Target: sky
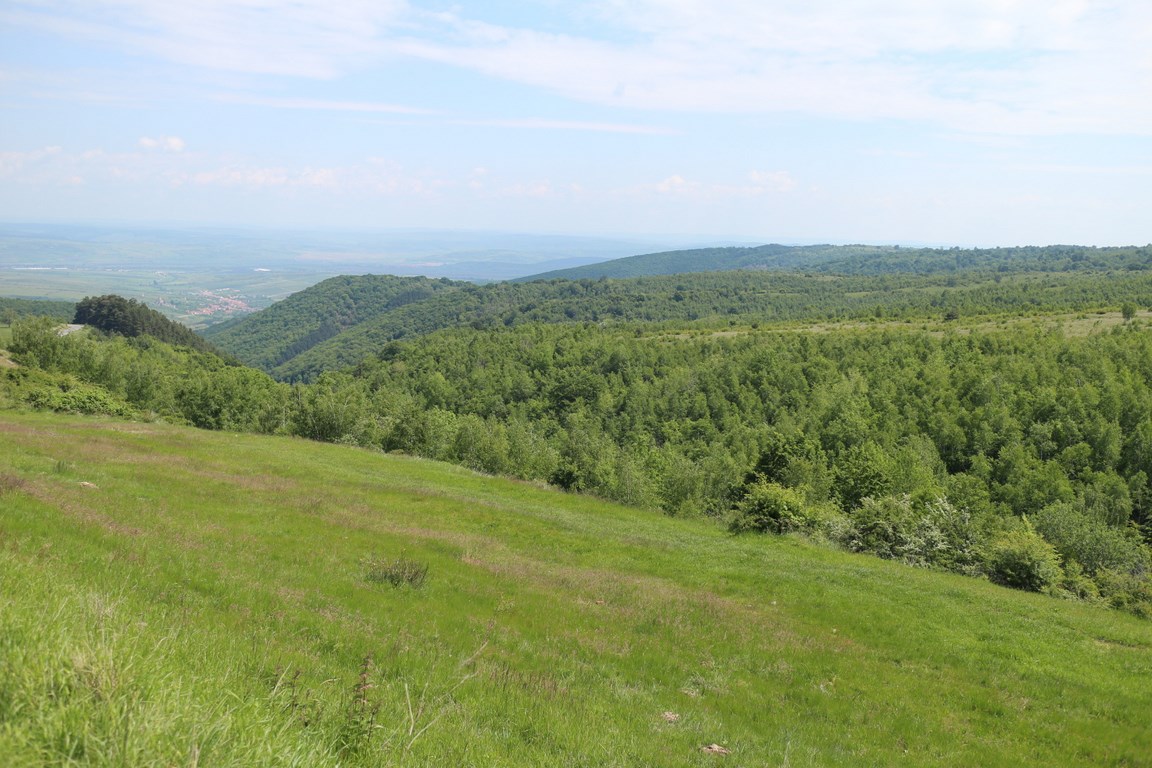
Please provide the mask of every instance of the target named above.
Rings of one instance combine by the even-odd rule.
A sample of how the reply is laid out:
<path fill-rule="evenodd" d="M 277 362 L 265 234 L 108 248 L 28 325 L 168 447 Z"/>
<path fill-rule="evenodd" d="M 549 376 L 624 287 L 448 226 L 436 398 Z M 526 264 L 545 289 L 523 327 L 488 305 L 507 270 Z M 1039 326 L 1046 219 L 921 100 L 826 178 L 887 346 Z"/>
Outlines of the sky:
<path fill-rule="evenodd" d="M 863 242 L 975 246 L 1152 243 L 1152 2 L 1134 0 L 491 0 L 0 0 L 0 220 L 366 229 L 424 228 L 602 235 L 698 236 L 763 242 Z"/>

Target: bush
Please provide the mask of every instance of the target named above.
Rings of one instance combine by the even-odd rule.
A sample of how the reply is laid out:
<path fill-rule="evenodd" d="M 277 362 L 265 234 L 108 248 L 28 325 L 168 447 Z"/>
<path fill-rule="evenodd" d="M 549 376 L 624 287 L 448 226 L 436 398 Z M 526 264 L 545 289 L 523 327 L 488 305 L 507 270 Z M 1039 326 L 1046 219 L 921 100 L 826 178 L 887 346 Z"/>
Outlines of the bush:
<path fill-rule="evenodd" d="M 1152 618 L 1152 580 L 1145 576 L 1117 570 L 1105 570 L 1095 575 L 1101 597 L 1106 600 L 1111 607 L 1129 612 L 1145 618 Z"/>
<path fill-rule="evenodd" d="M 806 513 L 804 497 L 797 491 L 775 483 L 759 480 L 748 487 L 744 497 L 734 506 L 734 514 L 729 523 L 729 529 L 736 533 L 748 531 L 782 533 L 804 529 L 812 521 Z"/>
<path fill-rule="evenodd" d="M 905 495 L 866 499 L 849 516 L 852 526 L 843 543 L 852 551 L 869 552 L 888 559 L 897 559 L 914 566 L 939 568 L 970 574 L 978 569 L 978 550 L 981 534 L 968 512 L 954 505 L 946 498 L 916 499 Z"/>
<path fill-rule="evenodd" d="M 1091 577 L 1104 570 L 1119 571 L 1140 575 L 1149 571 L 1149 555 L 1136 528 L 1129 526 L 1113 526 L 1070 503 L 1057 503 L 1044 508 L 1034 517 L 1036 530 L 1052 543 L 1065 559 L 1077 561 Z"/>
<path fill-rule="evenodd" d="M 1055 548 L 1041 537 L 1025 518 L 1021 527 L 1003 534 L 989 547 L 985 561 L 985 571 L 992 581 L 1010 587 L 1037 592 L 1050 590 L 1063 581 L 1064 574 L 1061 565 L 1061 559 Z"/>

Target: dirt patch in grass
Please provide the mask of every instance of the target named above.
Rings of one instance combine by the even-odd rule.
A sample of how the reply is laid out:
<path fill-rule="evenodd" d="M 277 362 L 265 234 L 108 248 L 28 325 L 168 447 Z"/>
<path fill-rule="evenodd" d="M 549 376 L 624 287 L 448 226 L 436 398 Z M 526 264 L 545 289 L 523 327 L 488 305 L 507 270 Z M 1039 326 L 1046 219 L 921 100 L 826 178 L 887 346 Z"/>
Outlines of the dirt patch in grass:
<path fill-rule="evenodd" d="M 0 432 L 23 435 L 38 435 L 54 437 L 58 436 L 58 432 L 54 430 L 42 429 L 21 424 L 17 424 L 3 421 L 0 415 Z"/>

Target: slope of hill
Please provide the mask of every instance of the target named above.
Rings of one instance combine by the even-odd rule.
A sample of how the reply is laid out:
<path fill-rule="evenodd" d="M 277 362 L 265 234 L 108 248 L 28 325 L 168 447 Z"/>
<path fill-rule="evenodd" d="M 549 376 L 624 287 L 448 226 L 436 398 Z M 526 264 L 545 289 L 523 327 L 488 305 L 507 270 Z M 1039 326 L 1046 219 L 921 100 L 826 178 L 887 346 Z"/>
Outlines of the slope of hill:
<path fill-rule="evenodd" d="M 968 270 L 983 270 L 1004 272 L 1142 268 L 1152 266 L 1152 246 L 1111 248 L 1062 246 L 974 249 L 903 248 L 899 246 L 831 245 L 791 246 L 770 244 L 761 246 L 681 250 L 639 255 L 563 270 L 558 270 L 518 279 L 521 283 L 538 280 L 616 278 L 734 270 L 804 271 L 831 274 L 882 274 L 899 273 L 922 274 L 951 273 Z"/>
<path fill-rule="evenodd" d="M 438 292 L 462 284 L 444 279 L 382 275 L 333 277 L 295 294 L 263 311 L 208 328 L 202 335 L 248 364 L 268 371 L 347 329 L 407 304 L 424 300 Z"/>
<path fill-rule="evenodd" d="M 391 341 L 455 327 L 498 328 L 533 323 L 699 323 L 724 326 L 739 319 L 745 323 L 787 322 L 884 316 L 904 319 L 1004 312 L 1076 311 L 1134 301 L 1141 306 L 1152 306 L 1152 271 L 1086 272 L 1079 271 L 1005 274 L 974 271 L 956 274 L 807 275 L 759 270 L 596 280 L 563 280 L 477 285 L 373 276 L 339 278 L 303 292 L 267 310 L 235 322 L 209 336 L 212 341 L 247 364 L 257 366 L 283 380 L 311 380 L 324 371 L 349 367 L 377 354 Z M 344 325 L 320 320 L 347 303 L 334 297 L 370 293 L 374 285 L 424 286 L 431 292 L 412 291 L 396 299 L 347 301 L 356 308 Z"/>
<path fill-rule="evenodd" d="M 719 759 L 732 766 L 775 765 L 1150 765 L 1152 624 L 1121 614 L 824 549 L 790 538 L 732 537 L 705 523 L 672 519 L 419 460 L 293 440 L 205 432 L 165 426 L 6 413 L 0 416 L 0 578 L 6 599 L 0 603 L 0 760 L 6 765 L 362 765 L 689 766 Z"/>

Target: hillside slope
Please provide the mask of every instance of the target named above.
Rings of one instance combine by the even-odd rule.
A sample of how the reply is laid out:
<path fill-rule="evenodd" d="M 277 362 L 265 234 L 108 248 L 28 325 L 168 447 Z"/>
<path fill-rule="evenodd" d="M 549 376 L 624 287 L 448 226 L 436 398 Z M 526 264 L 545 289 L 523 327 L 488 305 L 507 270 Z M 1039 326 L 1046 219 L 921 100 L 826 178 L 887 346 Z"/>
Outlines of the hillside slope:
<path fill-rule="evenodd" d="M 461 284 L 449 280 L 385 275 L 362 275 L 330 278 L 295 294 L 260 312 L 206 329 L 202 335 L 250 366 L 271 370 L 346 329 L 371 320 L 382 314 L 411 303 L 424 300 L 438 292 Z"/>
<path fill-rule="evenodd" d="M 350 367 L 380 353 L 389 342 L 451 328 L 496 329 L 534 323 L 657 323 L 726 325 L 739 319 L 746 323 L 787 322 L 855 318 L 938 318 L 950 311 L 964 316 L 1005 312 L 1064 312 L 1118 306 L 1125 300 L 1152 306 L 1152 270 L 1108 270 L 1001 274 L 976 270 L 955 274 L 807 275 L 787 272 L 735 271 L 598 280 L 560 280 L 482 285 L 379 276 L 345 277 L 329 281 L 208 335 L 213 342 L 242 361 L 285 381 L 311 380 L 324 371 Z M 380 286 L 419 288 L 373 298 L 373 291 Z M 335 307 L 352 306 L 336 321 Z"/>
<path fill-rule="evenodd" d="M 294 440 L 204 432 L 167 426 L 0 413 L 0 578 L 0 646 L 8 663 L 0 667 L 0 762 L 14 767 L 50 764 L 359 765 L 692 766 L 821 765 L 1150 765 L 1152 746 L 1146 715 L 1152 705 L 1152 624 L 1129 616 L 824 549 L 789 538 L 732 537 L 705 523 L 663 517 L 424 461 Z M 385 577 L 398 570 L 416 583 L 414 568 L 427 567 L 427 583 L 393 588 Z"/>
<path fill-rule="evenodd" d="M 1023 247 L 982 249 L 904 248 L 899 246 L 835 245 L 792 246 L 769 244 L 764 246 L 693 249 L 637 255 L 564 270 L 557 270 L 518 279 L 521 283 L 539 280 L 617 278 L 734 270 L 795 271 L 850 275 L 954 273 L 969 270 L 983 270 L 1005 272 L 1146 268 L 1152 264 L 1152 246 L 1105 248 L 1070 246 Z"/>

